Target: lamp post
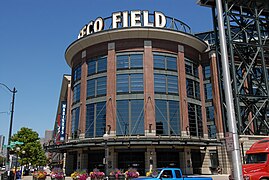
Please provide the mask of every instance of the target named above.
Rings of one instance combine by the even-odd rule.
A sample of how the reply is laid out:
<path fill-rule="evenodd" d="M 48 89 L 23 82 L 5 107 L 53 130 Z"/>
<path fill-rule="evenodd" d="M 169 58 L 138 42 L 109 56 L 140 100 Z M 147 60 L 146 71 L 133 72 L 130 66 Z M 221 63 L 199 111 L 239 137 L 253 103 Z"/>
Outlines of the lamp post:
<path fill-rule="evenodd" d="M 15 166 L 14 179 L 15 180 L 16 180 L 17 170 L 18 156 L 19 150 L 20 152 L 20 147 L 16 147 L 15 151 L 16 153 L 16 157 Z"/>
<path fill-rule="evenodd" d="M 21 159 L 21 176 L 23 176 L 24 169 L 24 165 L 23 160 L 25 153 L 26 153 L 25 150 L 22 150 L 21 154 L 22 152 Z"/>
<path fill-rule="evenodd" d="M 9 87 L 2 83 L 0 83 L 0 85 L 4 86 L 7 89 L 12 93 L 12 106 L 10 120 L 9 134 L 8 139 L 7 157 L 7 161 L 6 170 L 9 170 L 10 166 L 9 158 L 10 150 L 9 152 L 10 140 L 12 132 L 13 118 L 14 108 L 15 94 L 17 91 L 15 87 L 14 87 L 12 91 Z"/>
<path fill-rule="evenodd" d="M 104 146 L 105 150 L 105 162 L 104 160 L 105 164 L 105 175 L 108 176 L 108 156 L 109 156 L 108 152 L 109 154 L 108 149 L 107 143 L 109 136 L 107 133 L 103 135 L 103 137 L 105 144 L 105 148 Z"/>

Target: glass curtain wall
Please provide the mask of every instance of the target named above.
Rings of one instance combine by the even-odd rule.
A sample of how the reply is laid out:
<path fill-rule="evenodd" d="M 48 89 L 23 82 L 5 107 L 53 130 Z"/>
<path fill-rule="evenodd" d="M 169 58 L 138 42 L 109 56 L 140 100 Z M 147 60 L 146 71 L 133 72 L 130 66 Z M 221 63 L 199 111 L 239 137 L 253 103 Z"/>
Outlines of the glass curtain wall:
<path fill-rule="evenodd" d="M 154 73 L 154 81 L 155 103 L 155 113 L 156 131 L 156 135 L 173 136 L 180 135 L 180 122 L 179 99 L 178 79 L 177 66 L 177 55 L 159 53 L 155 52 L 153 55 Z M 168 96 L 161 96 L 163 95 L 170 95 Z"/>
<path fill-rule="evenodd" d="M 116 58 L 117 72 L 116 78 L 117 106 L 116 104 L 117 113 L 116 132 L 117 136 L 132 135 L 144 135 L 144 100 L 137 97 L 137 95 L 141 94 L 143 98 L 144 88 L 143 65 L 143 52 L 131 52 L 129 53 L 125 53 L 117 54 Z"/>
<path fill-rule="evenodd" d="M 87 60 L 88 67 L 87 94 L 87 99 L 91 99 L 91 103 L 87 104 L 86 107 L 86 118 L 85 137 L 88 138 L 102 137 L 105 133 L 106 123 L 106 103 L 105 101 L 101 102 L 97 98 L 106 96 L 107 84 L 107 79 L 106 75 L 107 67 L 107 57 L 105 56 L 101 56 L 97 57 L 91 58 Z"/>

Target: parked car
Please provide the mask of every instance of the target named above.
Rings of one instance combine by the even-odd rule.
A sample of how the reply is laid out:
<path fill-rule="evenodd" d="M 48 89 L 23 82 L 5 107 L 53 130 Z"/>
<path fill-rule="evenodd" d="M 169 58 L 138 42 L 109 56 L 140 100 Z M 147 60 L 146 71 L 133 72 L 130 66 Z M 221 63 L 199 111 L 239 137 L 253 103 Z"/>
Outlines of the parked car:
<path fill-rule="evenodd" d="M 159 170 L 158 174 L 155 175 L 150 177 L 142 178 L 134 178 L 137 180 L 155 180 L 159 179 L 166 180 L 164 179 L 171 180 L 169 179 L 178 180 L 212 180 L 212 178 L 210 177 L 196 177 L 192 176 L 192 177 L 183 176 L 182 173 L 181 169 L 177 168 L 164 168 Z"/>
<path fill-rule="evenodd" d="M 1 171 L 5 171 L 6 167 L 5 169 L 5 166 L 2 166 L 1 169 Z"/>

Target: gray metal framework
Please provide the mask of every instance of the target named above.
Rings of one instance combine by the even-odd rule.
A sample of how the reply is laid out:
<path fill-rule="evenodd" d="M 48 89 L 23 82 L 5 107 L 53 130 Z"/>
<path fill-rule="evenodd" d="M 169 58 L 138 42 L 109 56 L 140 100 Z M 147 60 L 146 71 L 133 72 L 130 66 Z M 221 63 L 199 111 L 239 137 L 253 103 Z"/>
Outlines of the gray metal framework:
<path fill-rule="evenodd" d="M 269 85 L 268 81 L 269 61 L 269 45 L 268 41 L 269 29 L 269 0 L 223 0 L 223 10 L 224 24 L 226 31 L 227 43 L 232 81 L 232 85 L 234 97 L 235 110 L 237 122 L 238 132 L 239 134 L 264 135 L 269 135 L 269 109 L 268 105 L 269 101 Z M 212 13 L 214 21 L 215 34 L 218 30 L 216 18 L 215 0 L 201 0 L 199 4 L 212 7 Z M 206 37 L 214 37 L 215 45 L 217 53 L 219 50 L 219 41 L 217 36 L 209 36 L 212 32 Z"/>

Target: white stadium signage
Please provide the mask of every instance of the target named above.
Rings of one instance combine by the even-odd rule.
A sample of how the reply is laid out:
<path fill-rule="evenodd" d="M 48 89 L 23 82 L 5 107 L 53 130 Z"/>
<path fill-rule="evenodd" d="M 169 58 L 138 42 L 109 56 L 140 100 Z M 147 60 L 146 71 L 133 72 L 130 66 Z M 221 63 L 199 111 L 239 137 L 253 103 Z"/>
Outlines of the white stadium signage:
<path fill-rule="evenodd" d="M 154 14 L 154 19 L 150 20 L 149 16 L 149 12 L 145 10 L 143 11 L 137 10 L 133 10 L 135 11 L 130 11 L 130 14 L 128 11 L 118 12 L 112 13 L 111 21 L 112 29 L 122 28 L 133 27 L 151 27 L 164 28 L 166 25 L 166 18 L 164 14 L 160 12 L 155 11 Z M 98 17 L 95 21 L 91 21 L 81 29 L 77 39 L 79 39 L 90 34 L 92 34 L 104 30 L 104 19 L 100 17 Z"/>

